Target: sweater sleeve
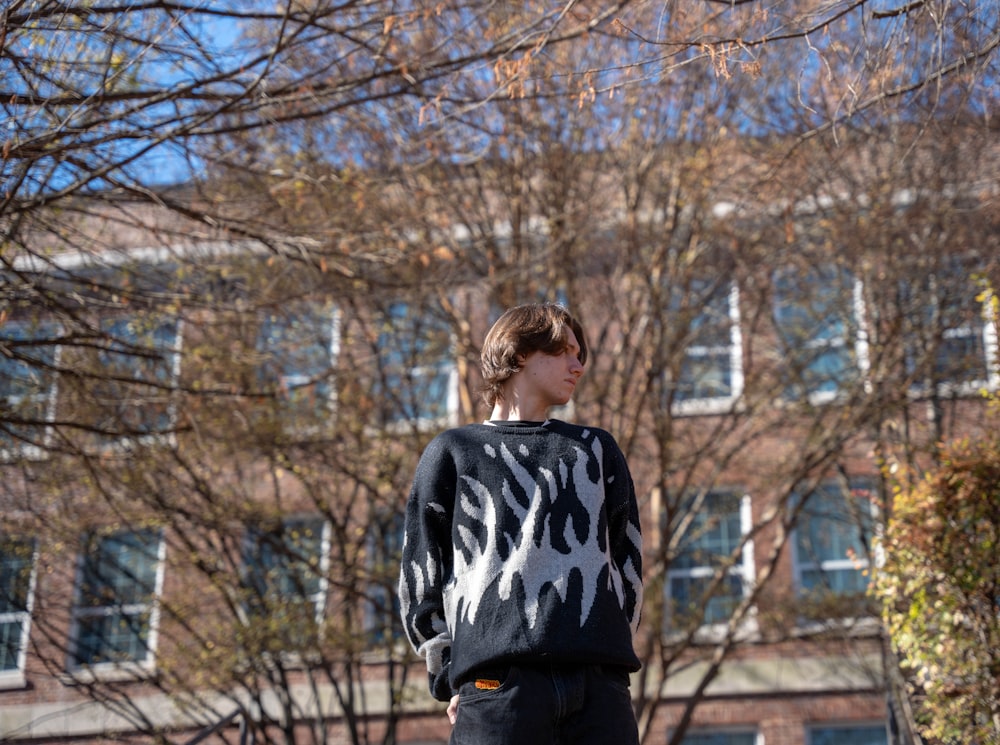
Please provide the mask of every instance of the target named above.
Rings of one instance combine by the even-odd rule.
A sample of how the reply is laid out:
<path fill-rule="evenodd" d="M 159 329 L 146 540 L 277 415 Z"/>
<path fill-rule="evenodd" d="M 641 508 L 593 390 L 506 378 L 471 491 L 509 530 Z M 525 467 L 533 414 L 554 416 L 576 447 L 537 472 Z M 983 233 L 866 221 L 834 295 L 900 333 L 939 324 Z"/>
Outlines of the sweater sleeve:
<path fill-rule="evenodd" d="M 613 447 L 609 448 L 610 458 L 607 471 L 611 476 L 608 488 L 615 498 L 609 501 L 613 506 L 609 516 L 610 537 L 612 556 L 623 577 L 625 594 L 625 608 L 633 636 L 637 634 L 643 599 L 642 566 L 642 540 L 638 505 L 633 483 L 626 459 L 615 442 Z"/>
<path fill-rule="evenodd" d="M 452 560 L 451 555 L 450 520 L 456 486 L 455 464 L 436 440 L 430 444 L 419 462 L 406 509 L 399 589 L 400 609 L 405 633 L 414 650 L 427 661 L 430 693 L 438 700 L 448 701 L 452 694 L 449 678 L 452 638 L 445 619 L 443 596 L 444 584 L 451 575 Z"/>

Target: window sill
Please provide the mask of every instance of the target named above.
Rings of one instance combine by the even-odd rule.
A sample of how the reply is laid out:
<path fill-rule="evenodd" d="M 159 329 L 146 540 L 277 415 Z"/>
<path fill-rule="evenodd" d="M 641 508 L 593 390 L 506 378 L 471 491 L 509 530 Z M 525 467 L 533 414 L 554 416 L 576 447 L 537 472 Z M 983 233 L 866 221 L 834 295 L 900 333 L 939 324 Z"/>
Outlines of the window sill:
<path fill-rule="evenodd" d="M 729 415 L 739 411 L 740 401 L 739 395 L 730 397 L 705 399 L 693 399 L 681 402 L 674 402 L 671 407 L 671 414 L 676 417 L 691 417 Z"/>
<path fill-rule="evenodd" d="M 121 664 L 104 664 L 88 667 L 78 668 L 62 673 L 59 677 L 60 682 L 66 685 L 85 685 L 98 682 L 102 683 L 121 682 L 138 682 L 147 681 L 155 677 L 157 673 L 155 665 L 148 663 L 125 663 Z"/>
<path fill-rule="evenodd" d="M 751 610 L 743 620 L 734 630 L 730 633 L 728 622 L 704 624 L 696 629 L 691 639 L 692 644 L 696 646 L 708 645 L 713 646 L 722 642 L 732 633 L 734 639 L 741 643 L 754 643 L 760 640 L 760 631 L 755 611 Z M 664 638 L 668 643 L 681 641 L 687 638 L 688 632 L 682 629 L 667 629 L 664 634 Z"/>
<path fill-rule="evenodd" d="M 23 689 L 28 687 L 27 678 L 21 670 L 9 671 L 0 673 L 0 691 L 5 691 Z"/>
<path fill-rule="evenodd" d="M 881 625 L 879 619 L 873 616 L 858 616 L 824 620 L 800 619 L 797 623 L 793 633 L 796 638 L 806 638 L 824 635 L 834 632 L 840 636 L 846 636 L 850 638 L 862 638 L 875 636 L 880 633 Z"/>

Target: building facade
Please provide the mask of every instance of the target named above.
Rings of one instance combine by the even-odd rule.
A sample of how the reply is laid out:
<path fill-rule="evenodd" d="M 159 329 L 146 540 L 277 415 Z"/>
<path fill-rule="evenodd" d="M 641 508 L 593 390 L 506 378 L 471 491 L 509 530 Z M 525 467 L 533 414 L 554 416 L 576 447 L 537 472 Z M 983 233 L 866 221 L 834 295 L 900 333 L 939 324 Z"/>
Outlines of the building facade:
<path fill-rule="evenodd" d="M 423 669 L 402 640 L 395 602 L 402 511 L 417 456 L 439 429 L 483 417 L 477 395 L 477 344 L 501 308 L 492 282 L 454 252 L 366 281 L 277 256 L 262 245 L 225 241 L 75 253 L 14 264 L 0 313 L 2 522 L 0 526 L 0 740 L 21 743 L 95 742 L 108 740 L 445 743 L 449 730 L 442 707 L 428 697 Z M 524 288 L 523 297 L 563 298 L 584 320 L 596 355 L 578 399 L 558 415 L 610 428 L 628 455 L 644 516 L 646 604 L 638 649 L 645 664 L 632 686 L 644 742 L 695 745 L 894 745 L 907 739 L 893 683 L 896 667 L 866 588 L 879 558 L 877 537 L 891 504 L 891 463 L 931 463 L 936 442 L 989 427 L 981 392 L 999 386 L 997 324 L 988 293 L 999 284 L 995 234 L 935 255 L 898 256 L 886 245 L 831 248 L 817 239 L 815 212 L 793 225 L 794 237 L 780 253 L 760 225 L 721 219 L 699 252 L 651 251 L 629 270 L 615 273 L 615 237 L 581 249 L 576 285 Z"/>

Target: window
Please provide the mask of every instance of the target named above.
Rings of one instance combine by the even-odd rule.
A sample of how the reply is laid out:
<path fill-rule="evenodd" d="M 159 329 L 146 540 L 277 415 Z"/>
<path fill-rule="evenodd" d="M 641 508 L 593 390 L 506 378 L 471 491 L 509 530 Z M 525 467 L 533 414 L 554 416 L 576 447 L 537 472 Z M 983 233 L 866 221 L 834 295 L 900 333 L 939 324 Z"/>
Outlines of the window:
<path fill-rule="evenodd" d="M 33 596 L 35 549 L 33 542 L 0 536 L 0 685 L 12 674 L 19 675 L 23 672 L 27 645 Z"/>
<path fill-rule="evenodd" d="M 834 265 L 822 265 L 803 272 L 782 269 L 775 276 L 774 316 L 782 357 L 783 397 L 788 400 L 802 398 L 817 402 L 831 399 L 846 386 L 858 379 L 859 373 L 867 366 L 867 349 L 861 330 L 861 285 L 846 271 Z"/>
<path fill-rule="evenodd" d="M 811 727 L 809 731 L 808 745 L 887 745 L 888 741 L 885 724 L 856 726 L 855 725 Z"/>
<path fill-rule="evenodd" d="M 381 422 L 384 427 L 406 423 L 430 423 L 446 421 L 457 407 L 453 397 L 457 384 L 450 329 L 439 317 L 430 312 L 422 313 L 414 306 L 404 303 L 393 303 L 383 315 L 378 340 L 378 376 L 372 393 L 381 408 Z"/>
<path fill-rule="evenodd" d="M 749 497 L 730 491 L 711 491 L 688 501 L 685 514 L 692 517 L 678 546 L 680 554 L 671 562 L 666 583 L 667 603 L 673 625 L 681 626 L 687 618 L 703 614 L 701 621 L 706 624 L 726 623 L 744 596 L 745 588 L 750 586 L 754 573 L 752 547 L 750 543 L 744 544 L 735 564 L 729 567 L 721 585 L 709 599 L 704 597 L 719 567 L 728 564 L 743 542 L 743 537 L 750 528 L 751 521 Z"/>
<path fill-rule="evenodd" d="M 371 583 L 367 593 L 368 605 L 365 622 L 372 644 L 389 644 L 404 638 L 402 628 L 397 590 L 401 552 L 404 535 L 404 519 L 402 514 L 394 513 L 372 520 L 369 528 L 368 553 Z"/>
<path fill-rule="evenodd" d="M 160 531 L 149 529 L 88 536 L 84 546 L 74 607 L 75 641 L 72 660 L 74 667 L 127 663 L 135 663 L 147 667 L 152 665 L 155 642 L 157 599 L 161 588 L 164 545 Z"/>
<path fill-rule="evenodd" d="M 996 366 L 997 362 L 997 342 L 995 325 L 987 322 L 990 309 L 979 297 L 980 290 L 975 280 L 975 269 L 969 263 L 954 259 L 921 274 L 919 278 L 905 283 L 902 292 L 904 317 L 906 326 L 906 358 L 907 372 L 919 387 L 946 392 L 975 392 L 984 385 L 997 386 Z"/>
<path fill-rule="evenodd" d="M 275 397 L 279 411 L 286 417 L 295 417 L 299 422 L 322 421 L 328 419 L 332 408 L 334 387 L 332 371 L 338 348 L 338 314 L 331 302 L 296 303 L 287 308 L 270 312 L 262 320 L 258 335 L 257 347 L 264 359 L 257 371 L 263 388 Z"/>
<path fill-rule="evenodd" d="M 690 297 L 685 297 L 682 303 L 698 309 L 690 323 L 690 337 L 684 352 L 684 357 L 674 393 L 674 409 L 677 414 L 702 413 L 724 409 L 741 395 L 743 386 L 739 313 L 739 295 L 737 287 L 732 283 L 699 281 L 695 283 Z"/>
<path fill-rule="evenodd" d="M 101 321 L 100 327 L 106 338 L 98 342 L 100 346 L 93 354 L 89 367 L 94 379 L 86 394 L 95 407 L 92 423 L 106 436 L 142 436 L 168 433 L 173 426 L 174 416 L 172 392 L 179 374 L 179 348 L 180 330 L 178 319 L 153 316 L 137 315 Z"/>
<path fill-rule="evenodd" d="M 757 732 L 747 731 L 734 731 L 732 732 L 689 732 L 682 738 L 682 745 L 758 745 L 758 739 Z"/>
<path fill-rule="evenodd" d="M 317 627 L 322 619 L 326 599 L 329 541 L 326 522 L 320 517 L 298 517 L 287 519 L 274 528 L 254 527 L 249 530 L 244 550 L 246 606 L 250 619 L 266 617 L 275 622 L 284 648 L 294 649 L 315 640 Z"/>
<path fill-rule="evenodd" d="M 0 406 L 5 412 L 0 430 L 0 452 L 22 451 L 25 446 L 38 446 L 43 444 L 45 428 L 44 423 L 50 420 L 55 399 L 56 383 L 55 367 L 58 357 L 58 325 L 20 321 L 8 321 L 0 325 Z"/>
<path fill-rule="evenodd" d="M 828 483 L 801 497 L 802 507 L 795 533 L 795 561 L 800 590 L 804 594 L 832 593 L 837 595 L 864 594 L 868 584 L 867 572 L 876 508 L 875 493 L 866 485 L 858 484 L 845 491 L 840 484 Z"/>

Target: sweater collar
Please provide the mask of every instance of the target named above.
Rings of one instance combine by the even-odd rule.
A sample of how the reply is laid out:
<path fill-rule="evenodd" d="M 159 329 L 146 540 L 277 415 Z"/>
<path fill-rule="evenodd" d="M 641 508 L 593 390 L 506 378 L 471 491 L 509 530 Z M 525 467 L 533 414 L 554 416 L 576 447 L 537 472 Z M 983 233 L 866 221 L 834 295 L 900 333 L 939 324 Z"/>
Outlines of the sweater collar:
<path fill-rule="evenodd" d="M 551 420 L 547 419 L 543 421 L 519 420 L 487 420 L 483 422 L 485 425 L 497 427 L 532 428 L 544 427 Z"/>

